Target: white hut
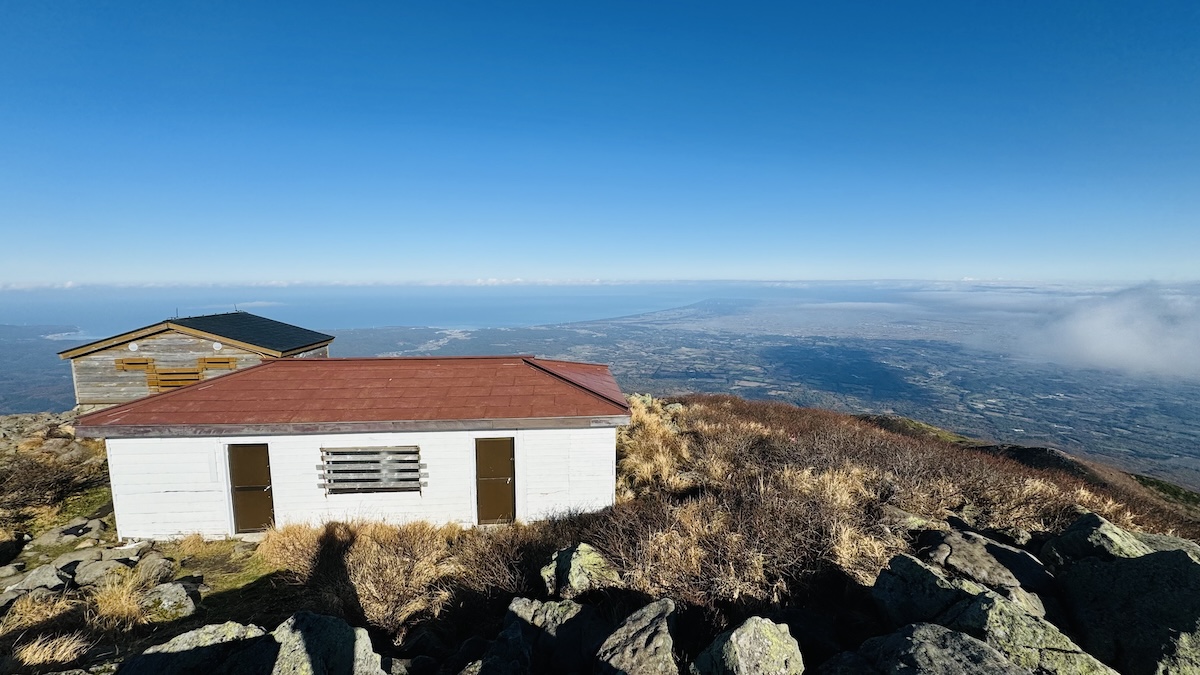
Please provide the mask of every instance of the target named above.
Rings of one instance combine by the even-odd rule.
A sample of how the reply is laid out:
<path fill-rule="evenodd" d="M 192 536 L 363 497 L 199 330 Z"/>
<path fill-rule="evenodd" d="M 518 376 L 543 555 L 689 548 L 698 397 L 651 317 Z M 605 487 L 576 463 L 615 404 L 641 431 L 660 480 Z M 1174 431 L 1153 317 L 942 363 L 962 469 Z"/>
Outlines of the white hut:
<path fill-rule="evenodd" d="M 606 366 L 519 356 L 493 357 L 325 359 L 282 359 L 80 417 L 76 433 L 106 439 L 118 535 L 123 538 L 165 538 L 197 533 L 211 537 L 261 530 L 270 524 L 315 523 L 332 520 L 367 519 L 401 522 L 414 520 L 471 525 L 533 520 L 566 511 L 598 510 L 614 500 L 616 428 L 630 421 L 624 397 Z"/>

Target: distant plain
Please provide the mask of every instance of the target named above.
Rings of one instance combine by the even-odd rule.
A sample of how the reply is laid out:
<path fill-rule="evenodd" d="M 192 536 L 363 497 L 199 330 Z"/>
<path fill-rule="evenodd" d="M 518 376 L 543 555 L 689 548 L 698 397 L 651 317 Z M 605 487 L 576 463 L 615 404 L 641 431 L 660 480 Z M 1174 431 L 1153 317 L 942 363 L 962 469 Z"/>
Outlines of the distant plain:
<path fill-rule="evenodd" d="M 609 363 L 625 391 L 654 393 L 719 392 L 859 413 L 894 413 L 995 442 L 1051 446 L 1200 489 L 1200 285 L 1061 285 L 967 282 L 706 282 L 637 284 L 319 287 L 310 286 L 23 289 L 0 290 L 0 380 L 0 413 L 70 408 L 72 399 L 69 368 L 54 353 L 76 344 L 170 317 L 241 309 L 335 334 L 334 356 L 524 353 Z"/>

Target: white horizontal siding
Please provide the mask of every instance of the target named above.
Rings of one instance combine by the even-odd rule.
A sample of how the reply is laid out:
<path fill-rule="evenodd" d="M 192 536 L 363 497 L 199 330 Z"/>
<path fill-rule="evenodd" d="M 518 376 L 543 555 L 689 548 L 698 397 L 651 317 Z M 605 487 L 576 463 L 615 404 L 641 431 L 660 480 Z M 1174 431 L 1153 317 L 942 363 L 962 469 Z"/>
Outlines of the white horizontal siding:
<path fill-rule="evenodd" d="M 232 444 L 267 443 L 269 450 L 275 518 L 277 525 L 359 519 L 400 523 L 417 520 L 468 525 L 476 524 L 475 438 L 515 438 L 515 491 L 518 520 L 530 521 L 569 511 L 595 510 L 612 504 L 615 484 L 615 428 L 502 431 L 464 431 L 213 438 L 209 439 L 112 439 L 108 443 L 119 536 L 137 538 L 161 538 L 199 532 L 207 536 L 223 536 L 234 532 L 227 466 L 227 447 Z M 426 476 L 421 492 L 342 494 L 328 495 L 320 484 L 321 448 L 418 445 Z"/>
<path fill-rule="evenodd" d="M 217 439 L 110 439 L 106 442 L 118 536 L 124 538 L 168 538 L 197 532 L 210 537 L 224 536 L 230 532 L 231 513 L 227 466 L 223 444 Z"/>

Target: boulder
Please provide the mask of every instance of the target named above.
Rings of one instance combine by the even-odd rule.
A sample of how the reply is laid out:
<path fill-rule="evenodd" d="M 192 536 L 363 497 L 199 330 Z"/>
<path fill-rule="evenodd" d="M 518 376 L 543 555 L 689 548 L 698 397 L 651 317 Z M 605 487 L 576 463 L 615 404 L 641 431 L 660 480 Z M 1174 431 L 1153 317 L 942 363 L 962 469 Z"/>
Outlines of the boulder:
<path fill-rule="evenodd" d="M 147 541 L 136 541 L 125 544 L 108 548 L 102 549 L 102 559 L 108 560 L 113 559 L 124 559 L 132 561 L 138 560 L 142 554 L 148 551 L 152 545 Z"/>
<path fill-rule="evenodd" d="M 163 673 L 175 675 L 259 675 L 267 672 L 276 675 L 384 675 L 380 657 L 372 651 L 365 629 L 353 628 L 340 619 L 301 611 L 291 617 L 268 635 L 259 627 L 231 622 L 207 626 L 181 635 L 162 645 L 150 648 L 125 662 L 118 671 L 118 675 L 149 675 Z"/>
<path fill-rule="evenodd" d="M 564 672 L 584 671 L 588 668 L 600 645 L 611 632 L 612 628 L 593 607 L 581 605 L 572 601 L 544 602 L 523 598 L 516 598 L 510 603 L 505 620 L 505 627 L 515 624 L 521 628 L 525 639 L 532 647 L 536 668 L 549 671 Z"/>
<path fill-rule="evenodd" d="M 157 675 L 161 673 L 171 673 L 177 675 L 208 675 L 220 671 L 223 664 L 234 654 L 263 639 L 266 634 L 259 626 L 239 624 L 231 621 L 221 624 L 207 625 L 180 635 L 163 644 L 150 647 L 141 654 L 126 660 L 118 670 L 118 675 Z"/>
<path fill-rule="evenodd" d="M 1165 535 L 1149 533 L 1133 533 L 1137 539 L 1153 551 L 1159 551 L 1180 550 L 1185 552 L 1195 561 L 1200 563 L 1200 544 L 1186 539 Z"/>
<path fill-rule="evenodd" d="M 527 639 L 520 622 L 510 622 L 500 633 L 481 658 L 470 663 L 460 671 L 460 675 L 523 675 L 531 672 L 533 661 L 533 647 Z M 553 669 L 546 672 L 558 672 Z"/>
<path fill-rule="evenodd" d="M 177 583 L 164 583 L 149 589 L 139 601 L 139 605 L 151 620 L 160 622 L 171 621 L 189 616 L 195 613 L 197 601 L 184 585 Z"/>
<path fill-rule="evenodd" d="M 662 599 L 646 606 L 631 615 L 604 641 L 598 651 L 596 673 L 603 675 L 678 675 L 678 668 L 674 655 L 674 643 L 672 635 L 675 621 L 675 603 L 669 599 Z"/>
<path fill-rule="evenodd" d="M 102 558 L 102 554 L 100 550 L 92 548 L 71 551 L 63 554 L 54 559 L 52 563 L 54 567 L 67 574 L 73 574 L 77 567 L 83 563 L 89 562 L 98 561 Z"/>
<path fill-rule="evenodd" d="M 137 575 L 148 583 L 164 583 L 173 579 L 175 575 L 175 563 L 156 551 L 152 551 L 142 556 L 134 568 Z"/>
<path fill-rule="evenodd" d="M 620 587 L 622 583 L 619 573 L 598 551 L 588 544 L 580 544 L 561 550 L 553 554 L 550 563 L 541 569 L 541 576 L 550 595 L 556 595 L 564 599 L 570 599 L 590 590 L 615 587 Z"/>
<path fill-rule="evenodd" d="M 292 616 L 272 632 L 271 636 L 279 646 L 274 666 L 270 672 L 274 675 L 307 674 L 384 675 L 380 656 L 373 651 L 370 639 L 365 629 L 352 627 L 340 618 L 308 612 L 300 612 Z"/>
<path fill-rule="evenodd" d="M 1067 566 L 1076 561 L 1093 557 L 1105 560 L 1120 558 L 1135 558 L 1151 552 L 1151 548 L 1139 540 L 1135 535 L 1120 528 L 1095 513 L 1087 513 L 1082 515 L 1067 528 L 1062 534 L 1047 541 L 1041 552 L 1041 559 L 1052 569 L 1057 569 Z"/>
<path fill-rule="evenodd" d="M 798 643 L 791 635 L 786 625 L 778 624 L 761 617 L 752 617 L 737 628 L 721 634 L 697 657 L 690 671 L 696 675 L 800 675 L 805 670 Z"/>
<path fill-rule="evenodd" d="M 1105 560 L 1097 558 L 1077 562 L 1059 576 L 1064 601 L 1080 644 L 1086 650 L 1123 673 L 1132 674 L 1200 672 L 1200 566 L 1182 549 L 1150 553 L 1136 558 Z"/>
<path fill-rule="evenodd" d="M 934 568 L 905 553 L 892 558 L 887 566 L 879 575 L 871 590 L 872 598 L 884 616 L 895 626 L 933 620 L 946 610 L 964 600 L 969 599 L 986 591 L 983 587 L 968 580 L 950 579 Z"/>
<path fill-rule="evenodd" d="M 0 593 L 0 618 L 4 615 L 15 601 L 28 591 L 23 590 L 8 590 Z"/>
<path fill-rule="evenodd" d="M 1010 662 L 999 652 L 985 643 L 967 635 L 933 624 L 921 623 L 906 626 L 894 633 L 869 640 L 860 647 L 858 654 L 862 660 L 881 673 L 903 673 L 907 675 L 1029 675 L 1028 671 Z M 830 673 L 823 668 L 820 673 Z"/>
<path fill-rule="evenodd" d="M 25 570 L 25 563 L 21 562 L 15 562 L 1 566 L 0 567 L 0 579 L 15 577 Z"/>
<path fill-rule="evenodd" d="M 99 560 L 81 564 L 76 568 L 73 579 L 75 584 L 79 586 L 90 586 L 97 585 L 111 578 L 115 578 L 124 570 L 128 569 L 128 566 L 117 560 Z"/>
<path fill-rule="evenodd" d="M 1039 592 L 1050 589 L 1053 585 L 1053 578 L 1038 559 L 1023 550 L 1003 544 L 973 532 L 952 531 L 940 535 L 937 542 L 926 554 L 926 559 L 969 579 L 997 590 L 1022 587 L 1030 591 Z"/>
<path fill-rule="evenodd" d="M 28 574 L 19 583 L 14 585 L 11 590 L 22 590 L 27 591 L 39 588 L 44 588 L 54 591 L 63 590 L 70 579 L 69 575 L 63 573 L 51 564 L 46 564 L 36 568 Z"/>
<path fill-rule="evenodd" d="M 1032 615 L 991 591 L 962 602 L 944 613 L 937 621 L 946 627 L 969 635 L 983 641 L 1001 653 L 1013 664 L 1040 674 L 1051 675 L 1117 675 L 1114 671 L 1084 651 L 1048 621 Z"/>

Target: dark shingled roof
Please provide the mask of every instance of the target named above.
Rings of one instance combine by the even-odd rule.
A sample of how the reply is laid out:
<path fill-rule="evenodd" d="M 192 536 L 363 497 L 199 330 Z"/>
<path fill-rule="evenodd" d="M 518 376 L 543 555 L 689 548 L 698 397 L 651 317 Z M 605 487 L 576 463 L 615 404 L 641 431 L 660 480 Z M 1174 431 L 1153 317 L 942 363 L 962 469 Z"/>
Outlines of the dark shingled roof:
<path fill-rule="evenodd" d="M 280 352 L 288 352 L 331 340 L 334 336 L 329 335 L 244 312 L 227 313 L 170 319 L 170 323 L 219 336 L 235 341 L 262 347 Z"/>

